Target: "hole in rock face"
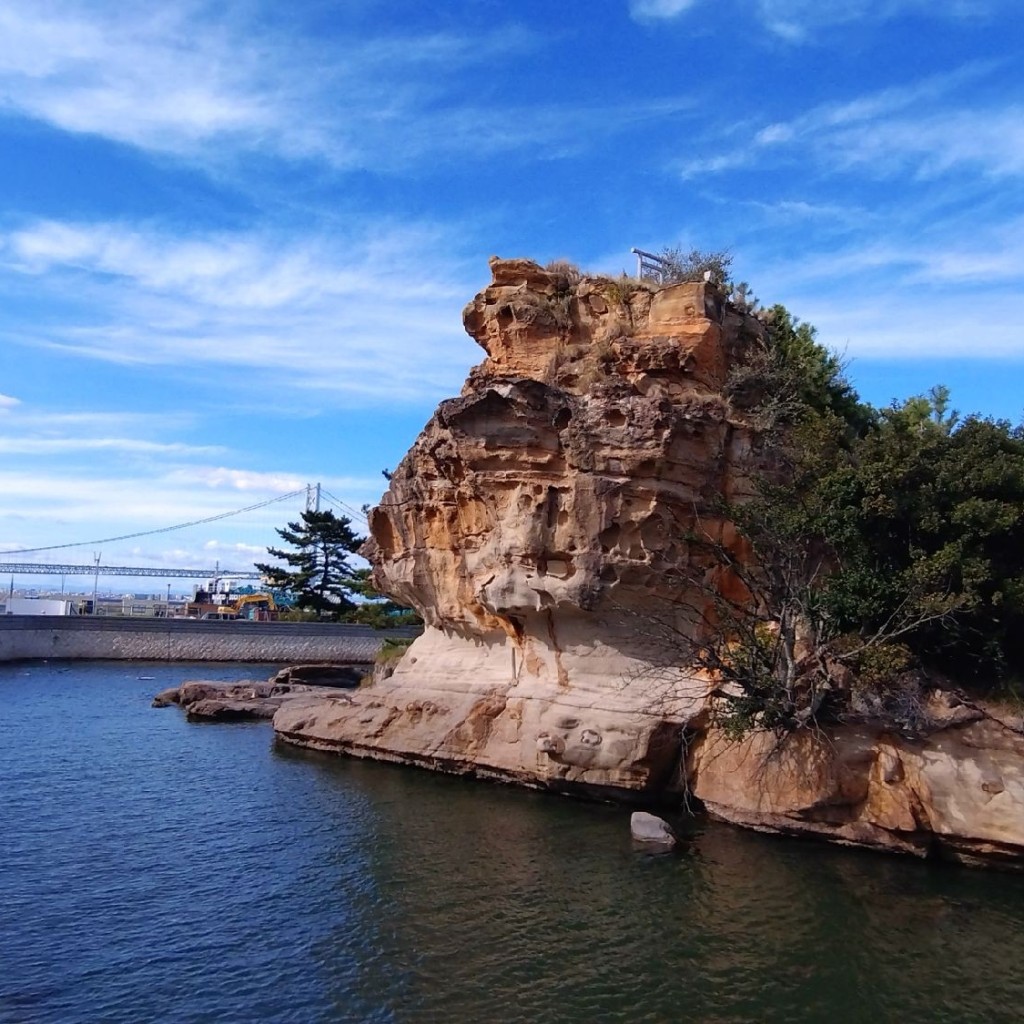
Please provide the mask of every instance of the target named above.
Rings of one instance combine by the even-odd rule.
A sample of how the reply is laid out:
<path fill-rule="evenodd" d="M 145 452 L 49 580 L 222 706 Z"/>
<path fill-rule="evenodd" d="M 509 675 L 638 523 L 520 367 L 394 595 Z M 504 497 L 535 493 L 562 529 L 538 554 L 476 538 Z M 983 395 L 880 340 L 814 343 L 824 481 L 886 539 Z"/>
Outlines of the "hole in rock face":
<path fill-rule="evenodd" d="M 627 416 L 619 409 L 611 409 L 606 416 L 606 423 L 610 426 L 616 428 L 625 426 L 627 422 Z"/>
<path fill-rule="evenodd" d="M 566 428 L 572 419 L 572 414 L 569 409 L 563 408 L 558 411 L 555 416 L 553 422 L 555 429 L 560 431 Z"/>
<path fill-rule="evenodd" d="M 537 567 L 540 574 L 565 579 L 574 574 L 574 567 L 571 559 L 567 554 L 559 553 L 544 553 L 537 559 Z"/>
<path fill-rule="evenodd" d="M 598 535 L 598 541 L 604 553 L 608 553 L 611 549 L 617 545 L 621 534 L 621 530 L 618 524 L 612 524 L 604 530 Z"/>
<path fill-rule="evenodd" d="M 668 542 L 667 532 L 665 524 L 661 517 L 655 515 L 647 518 L 643 523 L 640 529 L 641 542 L 644 548 L 649 551 L 656 551 L 664 548 Z"/>
<path fill-rule="evenodd" d="M 393 525 L 388 515 L 377 508 L 372 514 L 372 533 L 382 558 L 387 559 L 393 557 L 397 549 L 397 539 Z"/>
<path fill-rule="evenodd" d="M 560 505 L 560 495 L 558 489 L 553 485 L 548 487 L 546 498 L 546 517 L 548 529 L 552 529 L 556 525 L 558 512 Z"/>

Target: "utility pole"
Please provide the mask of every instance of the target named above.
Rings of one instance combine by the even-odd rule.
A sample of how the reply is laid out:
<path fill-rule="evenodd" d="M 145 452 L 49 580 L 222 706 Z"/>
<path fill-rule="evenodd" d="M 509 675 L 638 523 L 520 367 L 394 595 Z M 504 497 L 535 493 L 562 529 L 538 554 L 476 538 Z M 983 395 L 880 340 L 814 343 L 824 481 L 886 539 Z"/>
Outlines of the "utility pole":
<path fill-rule="evenodd" d="M 98 586 L 98 575 L 101 556 L 101 552 L 99 552 L 94 554 L 95 561 L 94 584 L 92 604 L 92 614 L 97 616 L 98 608 L 97 600 Z"/>

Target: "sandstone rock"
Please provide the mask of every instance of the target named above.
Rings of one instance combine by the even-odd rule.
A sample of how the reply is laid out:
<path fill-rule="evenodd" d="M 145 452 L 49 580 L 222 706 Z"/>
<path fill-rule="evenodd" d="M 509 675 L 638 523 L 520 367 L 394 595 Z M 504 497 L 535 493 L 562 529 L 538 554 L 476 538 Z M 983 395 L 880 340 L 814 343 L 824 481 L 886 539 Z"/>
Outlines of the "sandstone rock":
<path fill-rule="evenodd" d="M 764 831 L 821 836 L 842 843 L 922 855 L 937 855 L 968 863 L 1019 863 L 1024 849 L 1024 736 L 988 718 L 946 728 L 914 740 L 877 729 L 845 727 L 824 733 L 807 730 L 780 741 L 774 734 L 756 733 L 737 743 L 712 730 L 691 748 L 690 769 L 696 798 L 716 817 Z"/>
<path fill-rule="evenodd" d="M 631 814 L 630 826 L 631 836 L 634 842 L 645 845 L 666 849 L 674 848 L 676 844 L 676 838 L 671 828 L 666 821 L 659 817 L 650 813 L 641 811 Z"/>
<path fill-rule="evenodd" d="M 653 293 L 645 286 L 627 287 L 616 280 L 546 271 L 528 260 L 491 260 L 493 282 L 465 309 L 465 327 L 487 353 L 457 398 L 443 402 L 391 479 L 390 488 L 370 517 L 372 538 L 365 547 L 378 589 L 421 612 L 428 627 L 388 677 L 357 693 L 348 709 L 290 705 L 275 717 L 275 727 L 288 742 L 505 778 L 533 785 L 611 791 L 659 789 L 676 785 L 682 728 L 703 707 L 707 681 L 672 665 L 673 655 L 645 624 L 652 601 L 681 597 L 673 574 L 694 564 L 685 532 L 695 527 L 721 537 L 729 528 L 712 513 L 716 498 L 742 494 L 751 436 L 719 391 L 732 353 L 763 331 L 756 319 L 727 312 L 714 286 L 688 282 Z M 686 610 L 672 612 L 672 627 L 686 628 Z"/>
<path fill-rule="evenodd" d="M 715 286 L 689 282 L 661 289 L 542 268 L 528 260 L 491 260 L 493 280 L 466 308 L 463 322 L 487 356 L 470 374 L 460 396 L 443 402 L 392 476 L 388 491 L 370 515 L 371 538 L 364 547 L 378 590 L 421 612 L 427 627 L 402 658 L 343 699 L 329 693 L 292 695 L 274 715 L 274 728 L 285 742 L 591 795 L 681 791 L 687 785 L 714 815 L 749 827 L 925 855 L 938 851 L 967 862 L 1013 860 L 1024 854 L 1024 739 L 1009 716 L 935 692 L 903 734 L 866 726 L 799 730 L 784 743 L 765 733 L 735 743 L 708 725 L 709 680 L 679 664 L 680 646 L 669 638 L 715 610 L 696 578 L 736 600 L 744 594 L 686 538 L 701 533 L 744 557 L 744 541 L 714 513 L 720 500 L 748 496 L 756 438 L 722 392 L 731 363 L 764 330 L 757 320 L 729 306 Z M 853 684 L 836 672 L 837 687 Z"/>
<path fill-rule="evenodd" d="M 178 689 L 177 702 L 184 708 L 202 699 L 224 699 L 228 698 L 253 699 L 269 697 L 273 691 L 273 683 L 265 680 L 242 679 L 232 683 L 215 680 L 188 680 L 182 683 Z"/>
<path fill-rule="evenodd" d="M 297 684 L 312 686 L 357 687 L 365 675 L 372 671 L 372 664 L 344 663 L 346 664 L 314 664 L 289 666 L 279 671 L 270 681 L 275 686 L 293 686 Z"/>
<path fill-rule="evenodd" d="M 273 718 L 276 712 L 290 701 L 317 692 L 335 699 L 347 698 L 346 691 L 299 683 L 280 686 L 273 681 L 241 680 L 233 683 L 205 680 L 192 680 L 183 683 L 180 687 L 164 690 L 154 698 L 153 706 L 160 707 L 174 703 L 180 705 L 190 720 L 231 721 Z"/>
<path fill-rule="evenodd" d="M 188 704 L 185 708 L 187 717 L 192 720 L 230 721 L 272 719 L 282 703 L 281 699 L 263 699 L 247 700 L 227 698 L 204 698 Z"/>

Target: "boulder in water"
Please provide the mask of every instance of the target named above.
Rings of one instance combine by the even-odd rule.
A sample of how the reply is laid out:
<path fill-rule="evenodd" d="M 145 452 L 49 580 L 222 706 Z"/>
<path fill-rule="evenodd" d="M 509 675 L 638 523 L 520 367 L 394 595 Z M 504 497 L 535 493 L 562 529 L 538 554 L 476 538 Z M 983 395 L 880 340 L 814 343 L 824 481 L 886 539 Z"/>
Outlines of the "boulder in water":
<path fill-rule="evenodd" d="M 676 844 L 676 838 L 671 828 L 666 821 L 659 817 L 650 813 L 641 811 L 632 813 L 630 823 L 631 835 L 634 842 L 666 849 L 672 849 Z"/>

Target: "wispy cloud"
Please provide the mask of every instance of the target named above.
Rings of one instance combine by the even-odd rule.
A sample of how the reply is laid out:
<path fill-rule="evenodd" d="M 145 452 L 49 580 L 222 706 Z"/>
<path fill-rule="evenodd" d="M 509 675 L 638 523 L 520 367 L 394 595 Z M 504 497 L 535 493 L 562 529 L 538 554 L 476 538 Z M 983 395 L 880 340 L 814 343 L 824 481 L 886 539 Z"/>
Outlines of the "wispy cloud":
<path fill-rule="evenodd" d="M 819 105 L 784 122 L 729 124 L 705 142 L 706 153 L 680 161 L 676 167 L 685 180 L 761 165 L 814 161 L 820 169 L 835 173 L 856 172 L 874 179 L 909 174 L 930 179 L 956 170 L 1007 178 L 1024 174 L 1024 103 L 1011 95 L 998 102 L 966 104 L 949 100 L 966 83 L 992 75 L 992 65 L 970 64 L 954 71 L 832 103 Z"/>
<path fill-rule="evenodd" d="M 224 451 L 221 446 L 196 446 L 179 443 L 162 443 L 130 438 L 89 438 L 67 437 L 60 438 L 0 437 L 0 454 L 41 455 L 103 452 L 154 455 L 206 455 Z"/>
<path fill-rule="evenodd" d="M 280 494 L 305 488 L 307 480 L 293 474 L 274 472 L 260 472 L 220 466 L 192 466 L 178 468 L 166 474 L 165 479 L 176 486 L 194 486 L 231 491 Z M 321 482 L 325 488 L 343 493 L 378 493 L 381 489 L 381 477 L 345 477 L 325 477 Z"/>
<path fill-rule="evenodd" d="M 467 87 L 466 74 L 516 60 L 547 43 L 511 21 L 487 31 L 406 32 L 383 26 L 319 40 L 277 24 L 272 31 L 235 13 L 215 15 L 198 1 L 160 7 L 132 3 L 108 7 L 79 0 L 56 0 L 44 6 L 30 0 L 9 0 L 0 11 L 0 108 L 79 134 L 93 135 L 153 153 L 166 154 L 220 169 L 257 153 L 293 161 L 316 160 L 338 169 L 395 172 L 421 168 L 424 158 L 477 160 L 512 151 L 547 160 L 591 146 L 596 135 L 606 136 L 689 102 L 670 98 L 620 104 L 565 102 L 479 105 L 470 99 L 479 89 Z M 680 10 L 695 0 L 639 0 L 654 11 Z"/>
<path fill-rule="evenodd" d="M 216 556 L 224 564 L 243 565 L 266 553 L 266 545 L 280 542 L 274 528 L 296 517 L 304 505 L 304 482 L 285 472 L 255 472 L 223 466 L 165 466 L 153 459 L 146 470 L 122 476 L 103 466 L 88 472 L 68 468 L 59 474 L 7 467 L 0 470 L 0 550 L 15 556 L 19 550 L 48 544 L 77 545 L 33 554 L 32 560 L 76 563 L 89 561 L 98 540 L 141 531 L 159 531 L 267 502 L 293 490 L 301 494 L 239 515 L 124 541 L 102 544 L 104 564 L 146 564 L 168 566 L 210 565 Z M 379 496 L 380 480 L 326 476 L 323 486 L 355 509 Z"/>
<path fill-rule="evenodd" d="M 0 103 L 10 110 L 72 132 L 92 134 L 147 150 L 215 160 L 214 142 L 234 148 L 275 152 L 289 158 L 317 157 L 341 166 L 362 165 L 368 156 L 363 139 L 368 131 L 376 140 L 389 121 L 392 127 L 441 90 L 457 69 L 521 50 L 530 43 L 526 33 L 514 27 L 474 36 L 440 32 L 411 36 L 395 33 L 334 39 L 330 47 L 277 23 L 272 30 L 239 18 L 240 6 L 216 13 L 207 5 L 191 2 L 160 6 L 131 2 L 107 7 L 78 0 L 57 0 L 43 5 L 33 0 L 7 0 L 0 13 Z"/>
<path fill-rule="evenodd" d="M 917 14 L 937 18 L 959 19 L 984 17 L 1007 5 L 1010 0 L 827 0 L 740 0 L 739 4 L 776 36 L 790 43 L 806 43 L 823 29 L 859 22 L 878 24 L 906 14 Z M 639 21 L 669 20 L 678 17 L 699 4 L 703 0 L 629 0 L 630 12 Z M 710 1 L 703 5 L 710 8 Z"/>
<path fill-rule="evenodd" d="M 630 0 L 630 11 L 633 17 L 641 21 L 650 21 L 674 18 L 695 5 L 700 0 Z"/>
<path fill-rule="evenodd" d="M 0 237 L 0 259 L 9 274 L 38 277 L 41 290 L 55 297 L 75 293 L 83 300 L 76 313 L 43 327 L 19 325 L 8 335 L 24 343 L 115 363 L 181 366 L 191 372 L 202 366 L 245 367 L 257 372 L 247 380 L 252 388 L 265 385 L 258 373 L 272 374 L 277 389 L 287 386 L 403 400 L 435 398 L 456 388 L 476 351 L 460 329 L 460 310 L 471 287 L 461 279 L 459 267 L 436 256 L 445 246 L 443 231 L 429 227 L 379 225 L 371 232 L 298 240 L 262 233 L 183 237 L 151 228 L 42 221 Z M 424 350 L 432 354 L 427 364 L 410 356 Z"/>

